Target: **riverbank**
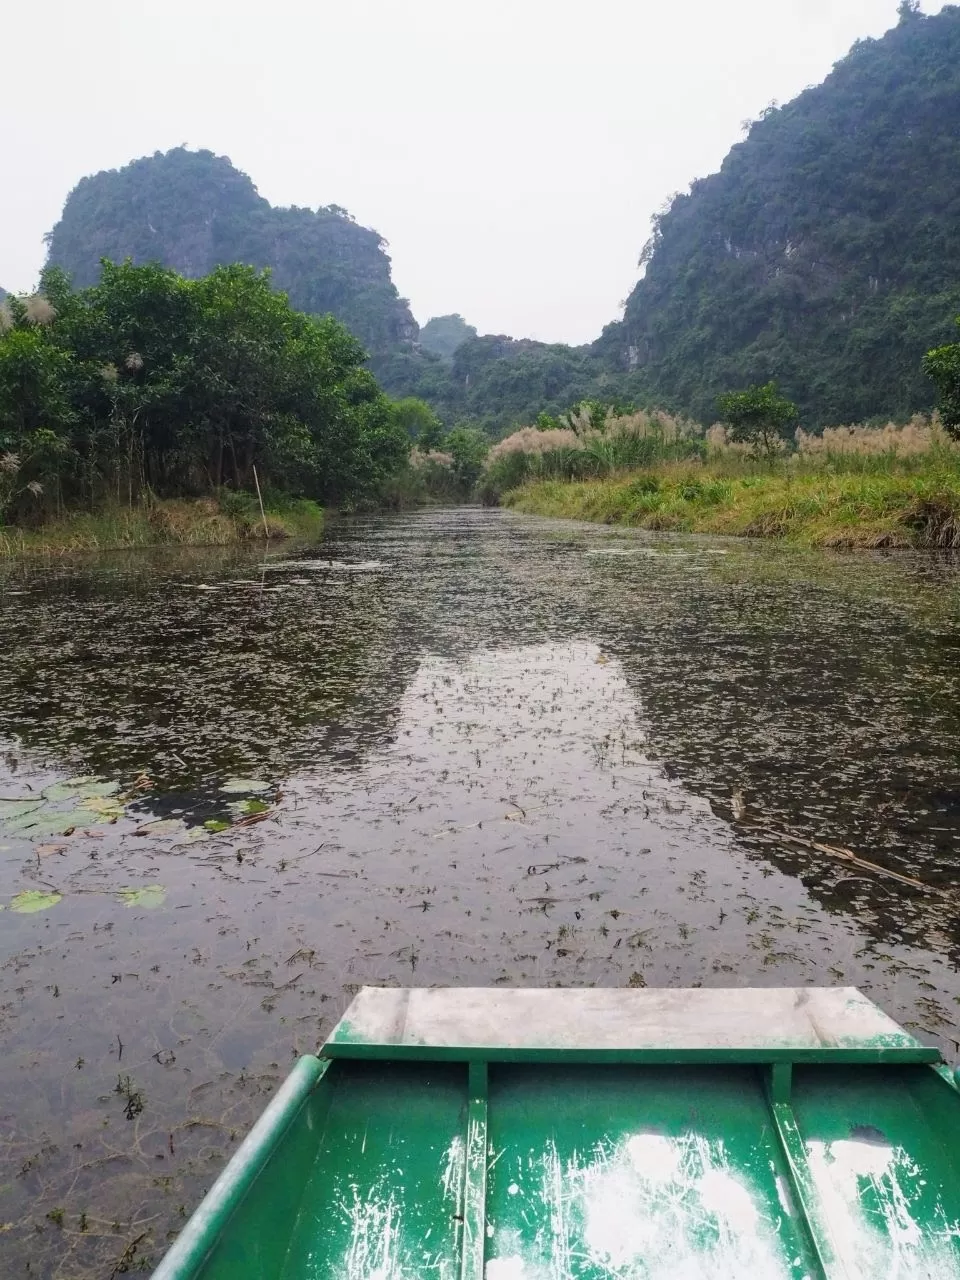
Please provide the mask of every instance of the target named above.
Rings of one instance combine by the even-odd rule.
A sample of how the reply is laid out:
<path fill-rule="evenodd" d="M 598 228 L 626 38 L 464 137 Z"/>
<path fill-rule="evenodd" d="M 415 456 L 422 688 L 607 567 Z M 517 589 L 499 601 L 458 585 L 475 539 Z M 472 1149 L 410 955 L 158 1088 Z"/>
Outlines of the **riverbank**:
<path fill-rule="evenodd" d="M 657 530 L 786 539 L 808 546 L 843 548 L 895 548 L 960 549 L 960 471 L 949 465 L 914 472 L 876 471 L 836 474 L 826 471 L 798 471 L 787 462 L 767 470 L 737 477 L 713 472 L 709 466 L 665 466 L 593 481 L 534 480 L 502 495 L 502 504 L 521 512 Z"/>
<path fill-rule="evenodd" d="M 280 540 L 318 536 L 323 528 L 324 510 L 310 500 L 291 500 L 267 506 L 265 521 L 255 500 L 242 494 L 219 498 L 163 500 L 131 507 L 119 506 L 92 512 L 73 512 L 33 529 L 0 526 L 0 560 L 26 556 L 58 556 L 76 552 L 103 551 L 162 545 L 221 546 L 250 541 Z"/>

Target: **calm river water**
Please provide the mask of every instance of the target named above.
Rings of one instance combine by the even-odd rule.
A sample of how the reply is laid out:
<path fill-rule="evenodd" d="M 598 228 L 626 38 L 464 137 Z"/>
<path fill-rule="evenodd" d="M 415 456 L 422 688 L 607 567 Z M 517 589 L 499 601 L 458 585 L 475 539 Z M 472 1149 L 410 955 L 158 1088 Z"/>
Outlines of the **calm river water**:
<path fill-rule="evenodd" d="M 4 1275 L 102 1278 L 150 1267 L 301 1051 L 315 1050 L 360 984 L 858 985 L 921 1037 L 960 1058 L 960 920 L 951 891 L 960 878 L 960 563 L 927 556 L 838 556 L 744 542 L 664 537 L 465 509 L 335 522 L 321 545 L 307 550 L 153 552 L 0 569 L 0 1116 L 0 1269 Z M 877 869 L 836 856 L 848 848 Z"/>

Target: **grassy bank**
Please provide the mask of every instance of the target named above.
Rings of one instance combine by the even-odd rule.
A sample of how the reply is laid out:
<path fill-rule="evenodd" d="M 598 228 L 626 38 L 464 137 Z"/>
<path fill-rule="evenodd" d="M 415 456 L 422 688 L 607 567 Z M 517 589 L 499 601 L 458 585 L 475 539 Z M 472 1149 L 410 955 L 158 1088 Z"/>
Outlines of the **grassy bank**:
<path fill-rule="evenodd" d="M 960 469 L 945 462 L 920 469 L 843 472 L 799 468 L 786 461 L 752 474 L 728 475 L 723 466 L 667 466 L 603 479 L 569 482 L 553 480 L 532 481 L 503 495 L 503 504 L 524 512 L 652 529 L 742 536 L 781 537 L 808 545 L 855 548 L 960 548 Z"/>
<path fill-rule="evenodd" d="M 0 560 L 26 555 L 55 556 L 73 553 L 159 545 L 220 546 L 247 541 L 315 537 L 323 528 L 323 509 L 308 500 L 273 500 L 266 508 L 266 529 L 256 500 L 245 494 L 228 494 L 219 499 L 165 500 L 130 507 L 118 506 L 94 512 L 74 512 L 33 529 L 0 526 Z"/>

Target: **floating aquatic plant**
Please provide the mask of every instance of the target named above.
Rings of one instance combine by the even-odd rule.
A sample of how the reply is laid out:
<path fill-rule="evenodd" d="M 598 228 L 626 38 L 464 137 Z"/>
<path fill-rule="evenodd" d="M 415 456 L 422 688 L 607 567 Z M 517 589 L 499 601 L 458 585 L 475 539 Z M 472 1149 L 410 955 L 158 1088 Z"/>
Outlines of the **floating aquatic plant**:
<path fill-rule="evenodd" d="M 58 904 L 62 899 L 62 894 L 55 892 L 45 892 L 37 890 L 26 890 L 17 895 L 9 904 L 11 911 L 21 914 L 31 914 L 46 910 Z"/>
<path fill-rule="evenodd" d="M 146 909 L 155 909 L 160 907 L 164 904 L 166 897 L 166 888 L 160 885 L 152 884 L 140 888 L 132 887 L 122 887 L 117 890 L 118 899 L 127 907 L 134 907 Z"/>

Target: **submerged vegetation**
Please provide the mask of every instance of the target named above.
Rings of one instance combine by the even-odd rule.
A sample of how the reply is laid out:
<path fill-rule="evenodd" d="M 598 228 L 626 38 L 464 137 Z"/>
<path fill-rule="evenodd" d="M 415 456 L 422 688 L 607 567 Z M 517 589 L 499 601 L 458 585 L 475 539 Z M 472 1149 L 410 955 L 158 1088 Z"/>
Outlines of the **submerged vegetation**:
<path fill-rule="evenodd" d="M 149 1273 L 299 1054 L 316 1050 L 360 983 L 573 986 L 866 984 L 898 1021 L 925 1026 L 950 1054 L 960 988 L 957 914 L 946 897 L 899 882 L 890 871 L 945 890 L 952 887 L 960 819 L 956 806 L 958 567 L 938 557 L 834 557 L 772 543 L 653 538 L 594 525 L 577 528 L 473 509 L 332 523 L 316 556 L 262 558 L 245 547 L 92 558 L 55 569 L 24 561 L 0 572 L 0 799 L 0 911 L 7 961 L 0 971 L 5 1051 L 0 1060 L 0 1225 L 5 1274 L 82 1280 Z M 870 869 L 822 850 L 851 849 Z M 731 451 L 730 468 L 758 465 Z"/>

